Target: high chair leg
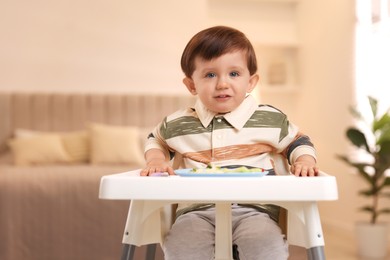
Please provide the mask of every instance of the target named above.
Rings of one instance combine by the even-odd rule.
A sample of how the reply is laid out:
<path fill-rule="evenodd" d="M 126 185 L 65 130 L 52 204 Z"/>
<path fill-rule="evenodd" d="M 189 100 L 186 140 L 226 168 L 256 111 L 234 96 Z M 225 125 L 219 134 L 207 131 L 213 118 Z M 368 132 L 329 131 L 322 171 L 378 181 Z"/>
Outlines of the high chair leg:
<path fill-rule="evenodd" d="M 133 260 L 134 255 L 135 247 L 134 245 L 124 244 L 123 247 L 122 253 L 121 260 Z"/>
<path fill-rule="evenodd" d="M 318 247 L 314 247 L 307 249 L 307 252 L 308 260 L 325 260 L 326 258 L 324 252 L 324 247 L 322 246 L 316 246 Z"/>
<path fill-rule="evenodd" d="M 157 244 L 148 244 L 147 247 L 146 255 L 145 260 L 155 260 L 155 256 Z"/>
<path fill-rule="evenodd" d="M 122 253 L 121 260 L 133 260 L 134 256 L 134 251 L 135 253 L 136 246 L 127 244 L 124 244 Z M 155 257 L 157 244 L 148 244 L 146 249 L 146 253 L 145 260 L 155 260 Z"/>

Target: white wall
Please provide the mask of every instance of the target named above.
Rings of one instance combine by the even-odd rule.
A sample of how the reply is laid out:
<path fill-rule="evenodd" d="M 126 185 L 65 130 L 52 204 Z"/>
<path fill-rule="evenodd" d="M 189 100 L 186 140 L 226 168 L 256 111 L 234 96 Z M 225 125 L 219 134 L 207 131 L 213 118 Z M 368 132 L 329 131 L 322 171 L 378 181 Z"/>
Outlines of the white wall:
<path fill-rule="evenodd" d="M 321 204 L 321 212 L 324 219 L 342 229 L 346 228 L 352 231 L 355 220 L 362 217 L 357 210 L 360 199 L 357 195 L 357 189 L 361 188 L 360 179 L 351 173 L 351 169 L 335 158 L 336 154 L 346 153 L 348 145 L 345 136 L 346 127 L 351 123 L 351 118 L 347 108 L 354 103 L 353 77 L 354 29 L 354 2 L 350 0 L 334 0 L 326 1 L 316 0 L 314 1 L 303 1 L 301 7 L 302 17 L 300 24 L 302 43 L 302 66 L 304 71 L 303 80 L 303 92 L 296 103 L 300 108 L 300 125 L 309 132 L 315 143 L 319 154 L 319 163 L 321 168 L 336 176 L 338 181 L 340 198 L 338 202 L 327 202 Z"/>
<path fill-rule="evenodd" d="M 106 1 L 78 0 L 56 1 L 49 0 L 31 1 L 0 1 L 0 33 L 1 37 L 0 60 L 0 89 L 56 91 L 142 91 L 177 91 L 184 90 L 181 86 L 182 74 L 178 63 L 185 44 L 193 34 L 205 26 L 206 1 L 183 1 L 179 0 L 159 1 L 155 0 L 137 1 L 132 0 Z"/>
<path fill-rule="evenodd" d="M 226 18 L 232 27 L 236 25 L 239 29 L 248 28 L 250 38 L 263 38 L 254 32 L 255 25 L 246 26 L 245 17 L 257 17 L 251 8 L 252 1 L 227 0 L 230 6 L 237 6 L 237 10 L 227 10 L 227 14 L 234 17 L 228 20 L 217 6 L 225 1 L 219 0 L 146 0 L 142 1 L 128 0 L 101 1 L 83 0 L 54 1 L 50 0 L 25 1 L 0 1 L 0 90 L 107 92 L 186 92 L 181 82 L 183 76 L 179 65 L 180 55 L 190 37 L 200 30 Z M 338 177 L 340 196 L 339 202 L 320 203 L 324 221 L 351 230 L 354 221 L 363 217 L 355 212 L 359 202 L 356 190 L 360 182 L 345 165 L 335 159 L 335 153 L 346 153 L 347 146 L 344 136 L 345 129 L 350 119 L 347 108 L 353 101 L 353 52 L 354 0 L 299 0 L 296 18 L 288 17 L 296 22 L 287 33 L 297 33 L 299 41 L 299 54 L 300 90 L 296 93 L 264 93 L 262 101 L 281 107 L 302 130 L 310 135 L 317 146 L 320 168 Z M 266 11 L 259 14 L 259 22 L 267 23 Z M 266 31 L 277 39 L 278 33 L 270 27 Z"/>
<path fill-rule="evenodd" d="M 340 199 L 336 202 L 324 202 L 319 205 L 323 221 L 340 229 L 352 231 L 356 220 L 369 220 L 368 216 L 358 212 L 357 208 L 361 206 L 363 199 L 357 195 L 359 190 L 365 185 L 352 171 L 352 170 L 336 158 L 336 154 L 346 153 L 349 147 L 345 137 L 345 130 L 351 123 L 351 118 L 347 108 L 354 103 L 354 16 L 354 0 L 300 0 L 298 7 L 298 17 L 299 59 L 298 63 L 299 79 L 298 90 L 294 92 L 287 92 L 263 93 L 262 98 L 264 102 L 274 104 L 284 110 L 289 116 L 292 121 L 300 126 L 302 131 L 311 137 L 318 151 L 319 166 L 323 170 L 337 177 Z"/>

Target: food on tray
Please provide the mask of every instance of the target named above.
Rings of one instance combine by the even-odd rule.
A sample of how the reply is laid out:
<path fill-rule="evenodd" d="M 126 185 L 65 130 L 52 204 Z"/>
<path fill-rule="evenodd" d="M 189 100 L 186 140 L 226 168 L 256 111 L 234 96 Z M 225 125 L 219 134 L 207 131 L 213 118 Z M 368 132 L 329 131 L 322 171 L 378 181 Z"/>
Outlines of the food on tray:
<path fill-rule="evenodd" d="M 235 168 L 225 168 L 217 166 L 214 166 L 208 165 L 207 168 L 193 168 L 191 171 L 191 173 L 225 173 L 223 174 L 230 173 L 247 173 L 256 172 L 256 173 L 266 171 L 262 168 L 250 168 L 243 166 Z"/>

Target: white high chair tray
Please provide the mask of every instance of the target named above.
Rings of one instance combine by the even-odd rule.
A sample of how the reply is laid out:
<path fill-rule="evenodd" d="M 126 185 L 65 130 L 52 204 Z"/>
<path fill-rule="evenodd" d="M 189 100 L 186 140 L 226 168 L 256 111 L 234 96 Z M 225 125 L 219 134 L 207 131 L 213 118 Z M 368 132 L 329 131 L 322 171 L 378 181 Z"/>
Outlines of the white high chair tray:
<path fill-rule="evenodd" d="M 139 177 L 140 170 L 136 170 L 117 174 L 103 176 L 101 180 L 99 197 L 102 199 L 125 200 L 153 200 L 196 201 L 232 201 L 239 202 L 278 201 L 308 201 L 337 200 L 338 196 L 336 178 L 322 173 L 317 177 L 296 177 L 292 175 L 284 176 L 264 176 L 260 178 L 234 177 L 230 178 L 208 177 L 187 178 L 178 176 L 158 177 Z"/>
<path fill-rule="evenodd" d="M 188 202 L 205 203 L 215 203 L 216 215 L 215 260 L 232 260 L 231 244 L 232 242 L 231 231 L 231 203 L 270 203 L 284 207 L 288 210 L 288 240 L 291 245 L 296 245 L 306 247 L 314 259 L 324 259 L 323 249 L 324 243 L 321 224 L 316 201 L 329 201 L 338 199 L 336 178 L 321 172 L 319 177 L 296 177 L 292 175 L 280 176 L 264 176 L 259 178 L 237 177 L 224 178 L 218 177 L 201 177 L 193 178 L 176 176 L 160 177 L 145 177 L 139 176 L 140 170 L 136 170 L 117 174 L 103 176 L 101 180 L 99 197 L 103 199 L 122 200 L 132 200 L 126 225 L 125 234 L 123 242 L 127 244 L 141 245 L 153 243 L 162 243 L 169 226 L 163 223 L 169 218 L 162 215 L 161 210 L 165 205 Z"/>

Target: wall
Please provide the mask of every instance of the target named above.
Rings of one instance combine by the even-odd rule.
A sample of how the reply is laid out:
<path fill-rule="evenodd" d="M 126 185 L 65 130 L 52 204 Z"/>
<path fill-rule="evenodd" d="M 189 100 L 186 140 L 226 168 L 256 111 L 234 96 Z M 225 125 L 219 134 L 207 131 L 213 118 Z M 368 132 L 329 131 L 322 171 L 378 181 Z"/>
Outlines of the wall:
<path fill-rule="evenodd" d="M 368 216 L 358 214 L 357 208 L 361 206 L 361 198 L 356 195 L 362 184 L 357 176 L 353 174 L 351 169 L 335 158 L 336 154 L 347 153 L 348 146 L 345 136 L 345 130 L 351 123 L 351 118 L 347 108 L 354 103 L 354 84 L 353 58 L 354 50 L 354 2 L 333 0 L 329 1 L 317 1 L 303 1 L 301 7 L 300 33 L 302 40 L 301 66 L 304 72 L 303 79 L 303 90 L 297 101 L 299 108 L 299 114 L 302 115 L 300 125 L 307 130 L 314 140 L 319 153 L 320 167 L 331 174 L 336 176 L 338 181 L 340 198 L 338 202 L 327 202 L 321 204 L 321 213 L 326 221 L 335 225 L 339 228 L 352 230 L 355 221 L 363 218 L 368 220 Z"/>
<path fill-rule="evenodd" d="M 154 0 L 136 1 L 120 0 L 110 1 L 74 0 L 62 1 L 40 0 L 36 1 L 8 0 L 0 2 L 0 72 L 0 90 L 107 92 L 172 92 L 187 93 L 181 82 L 183 76 L 179 66 L 180 55 L 186 43 L 193 34 L 207 26 L 213 25 L 226 18 L 217 5 L 225 2 L 218 0 L 172 0 L 162 1 Z M 302 130 L 310 135 L 318 148 L 320 168 L 338 177 L 340 197 L 338 202 L 321 203 L 321 212 L 325 222 L 352 230 L 353 221 L 364 217 L 355 212 L 361 199 L 357 197 L 356 187 L 360 185 L 359 179 L 351 173 L 350 169 L 335 159 L 335 153 L 345 153 L 348 147 L 343 133 L 350 120 L 347 108 L 353 101 L 353 50 L 354 0 L 298 0 L 296 25 L 288 29 L 295 30 L 299 40 L 299 55 L 298 66 L 300 77 L 299 90 L 295 93 L 264 93 L 261 97 L 262 101 L 282 108 Z M 246 27 L 245 17 L 257 17 L 250 7 L 245 14 L 245 5 L 250 6 L 252 1 L 227 0 L 226 3 L 239 9 L 227 10 L 228 14 L 234 16 L 229 25 L 248 29 L 250 38 L 263 38 L 255 33 L 256 26 Z M 278 36 L 270 26 L 269 35 Z"/>
<path fill-rule="evenodd" d="M 115 91 L 119 92 L 136 91 L 185 91 L 182 87 L 182 73 L 178 64 L 184 45 L 193 34 L 205 26 L 206 8 L 206 1 L 182 1 L 178 0 L 160 1 L 149 0 L 143 1 L 128 1 L 124 0 L 106 1 L 79 0 L 59 1 L 42 0 L 34 1 L 0 1 L 0 33 L 1 37 L 0 60 L 0 89 L 56 91 Z"/>
<path fill-rule="evenodd" d="M 298 14 L 297 26 L 299 43 L 298 64 L 299 83 L 297 91 L 275 92 L 263 92 L 261 97 L 262 101 L 276 105 L 288 113 L 292 121 L 300 126 L 302 131 L 311 137 L 317 149 L 320 169 L 336 176 L 339 188 L 339 200 L 335 202 L 326 202 L 320 203 L 320 210 L 323 221 L 341 230 L 353 231 L 355 221 L 368 220 L 368 216 L 356 210 L 362 205 L 363 198 L 358 196 L 358 191 L 365 185 L 348 166 L 336 159 L 336 154 L 346 153 L 349 146 L 344 135 L 346 127 L 352 123 L 348 107 L 354 104 L 354 22 L 354 0 L 303 0 L 298 2 L 297 10 Z"/>

